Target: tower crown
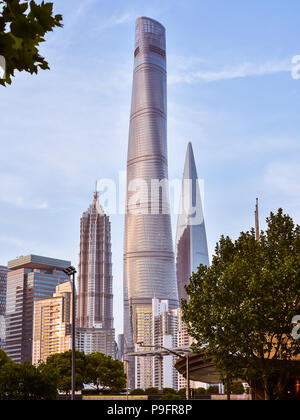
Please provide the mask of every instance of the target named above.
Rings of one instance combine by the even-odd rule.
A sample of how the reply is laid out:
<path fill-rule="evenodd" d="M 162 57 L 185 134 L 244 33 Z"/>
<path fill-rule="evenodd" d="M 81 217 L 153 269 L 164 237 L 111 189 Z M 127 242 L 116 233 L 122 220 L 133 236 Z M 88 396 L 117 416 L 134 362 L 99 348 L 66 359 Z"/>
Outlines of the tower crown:
<path fill-rule="evenodd" d="M 135 45 L 135 66 L 142 64 L 144 62 L 151 62 L 158 65 L 165 67 L 166 55 L 166 38 L 165 29 L 163 25 L 156 21 L 150 18 L 144 17 L 139 17 L 136 22 Z"/>

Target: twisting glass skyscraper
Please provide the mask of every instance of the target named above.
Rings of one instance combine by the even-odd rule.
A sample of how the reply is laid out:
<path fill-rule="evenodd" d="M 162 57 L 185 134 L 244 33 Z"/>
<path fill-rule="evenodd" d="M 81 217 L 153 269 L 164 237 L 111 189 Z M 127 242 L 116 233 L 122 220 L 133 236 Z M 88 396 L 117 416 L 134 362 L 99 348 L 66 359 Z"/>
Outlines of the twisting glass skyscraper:
<path fill-rule="evenodd" d="M 165 28 L 155 20 L 141 16 L 136 23 L 133 86 L 129 138 L 127 169 L 127 193 L 125 227 L 124 273 L 124 328 L 126 352 L 136 349 L 136 343 L 143 341 L 146 345 L 148 336 L 147 327 L 150 321 L 152 308 L 152 298 L 160 299 L 169 301 L 170 308 L 178 307 L 178 299 L 169 207 L 169 201 L 165 182 L 168 177 L 167 152 L 167 123 L 166 48 Z M 154 191 L 161 182 L 158 194 Z"/>

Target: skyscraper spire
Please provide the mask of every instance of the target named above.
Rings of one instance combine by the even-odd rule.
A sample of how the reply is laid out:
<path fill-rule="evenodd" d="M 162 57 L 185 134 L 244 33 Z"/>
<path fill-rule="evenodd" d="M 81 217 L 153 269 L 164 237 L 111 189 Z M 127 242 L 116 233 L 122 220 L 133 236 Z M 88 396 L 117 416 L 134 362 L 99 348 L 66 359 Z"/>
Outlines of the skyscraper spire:
<path fill-rule="evenodd" d="M 98 197 L 97 184 L 97 180 L 95 183 L 94 199 L 94 203 L 96 203 L 98 201 Z"/>
<path fill-rule="evenodd" d="M 184 286 L 188 284 L 192 272 L 196 272 L 199 265 L 209 265 L 209 261 L 206 231 L 200 191 L 192 144 L 188 143 L 182 183 L 182 187 L 179 212 L 177 225 L 175 257 L 176 259 L 176 268 L 179 299 L 188 297 L 187 296 Z"/>

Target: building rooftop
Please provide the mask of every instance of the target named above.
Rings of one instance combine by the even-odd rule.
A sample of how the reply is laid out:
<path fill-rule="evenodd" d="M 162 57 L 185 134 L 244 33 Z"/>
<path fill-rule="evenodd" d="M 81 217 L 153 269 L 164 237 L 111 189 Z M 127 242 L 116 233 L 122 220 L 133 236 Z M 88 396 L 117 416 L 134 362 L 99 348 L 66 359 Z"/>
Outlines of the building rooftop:
<path fill-rule="evenodd" d="M 21 256 L 15 259 L 8 262 L 8 268 L 11 270 L 23 268 L 52 269 L 62 270 L 70 266 L 71 262 L 69 261 L 40 256 L 29 254 L 31 255 L 25 256 Z"/>

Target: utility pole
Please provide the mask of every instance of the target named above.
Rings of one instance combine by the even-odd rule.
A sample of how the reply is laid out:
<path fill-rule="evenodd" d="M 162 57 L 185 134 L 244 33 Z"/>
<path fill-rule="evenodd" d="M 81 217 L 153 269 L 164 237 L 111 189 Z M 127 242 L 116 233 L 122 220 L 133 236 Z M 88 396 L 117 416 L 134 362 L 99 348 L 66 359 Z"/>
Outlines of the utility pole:
<path fill-rule="evenodd" d="M 256 240 L 259 241 L 260 237 L 259 219 L 259 210 L 258 197 L 256 200 L 255 218 L 255 226 L 256 236 Z"/>

